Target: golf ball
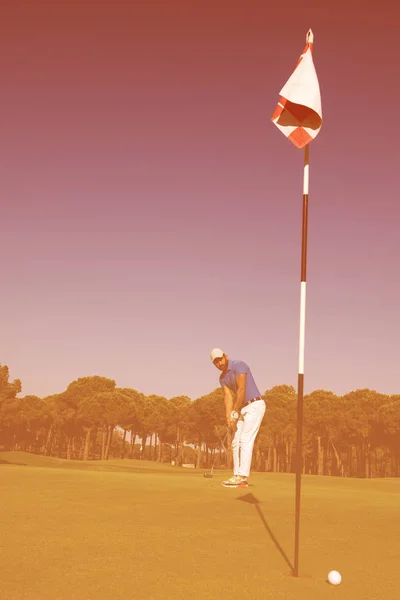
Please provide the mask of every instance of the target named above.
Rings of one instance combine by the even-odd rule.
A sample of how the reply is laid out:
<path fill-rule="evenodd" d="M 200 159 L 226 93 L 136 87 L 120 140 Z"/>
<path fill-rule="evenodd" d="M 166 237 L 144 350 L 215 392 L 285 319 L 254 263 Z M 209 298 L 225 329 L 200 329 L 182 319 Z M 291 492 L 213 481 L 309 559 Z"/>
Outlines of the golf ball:
<path fill-rule="evenodd" d="M 339 585 L 341 582 L 341 575 L 338 571 L 332 570 L 334 571 L 330 571 L 328 575 L 328 581 L 333 585 Z"/>

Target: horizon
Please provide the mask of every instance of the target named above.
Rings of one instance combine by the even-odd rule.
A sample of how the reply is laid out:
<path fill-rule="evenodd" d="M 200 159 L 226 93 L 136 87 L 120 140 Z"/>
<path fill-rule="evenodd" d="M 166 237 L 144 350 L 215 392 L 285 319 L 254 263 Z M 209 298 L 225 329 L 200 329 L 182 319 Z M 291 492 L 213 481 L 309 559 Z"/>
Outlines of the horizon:
<path fill-rule="evenodd" d="M 159 396 L 165 398 L 166 400 L 170 400 L 176 397 L 187 397 L 192 402 L 194 402 L 200 398 L 217 392 L 221 387 L 219 386 L 200 396 L 192 397 L 187 394 L 179 394 L 175 396 L 166 396 L 165 394 L 152 392 L 146 393 L 134 386 L 120 386 L 117 381 L 111 377 L 107 378 L 115 381 L 115 389 L 131 389 L 136 391 L 146 397 L 155 396 Z M 345 392 L 342 394 L 337 394 L 334 390 L 325 388 L 318 388 L 311 390 L 304 395 L 304 397 L 319 391 L 331 393 L 337 398 L 341 398 L 349 394 L 361 391 L 368 391 L 373 392 L 379 395 L 385 395 L 389 397 L 394 396 L 400 396 L 400 392 L 396 392 L 391 394 L 387 394 L 376 389 L 369 388 L 365 387 L 354 388 Z M 52 393 L 45 396 L 40 396 L 37 394 L 25 394 L 23 390 L 23 382 L 21 382 L 22 391 L 16 395 L 16 397 L 22 399 L 26 396 L 36 396 L 43 399 L 61 394 L 65 392 L 70 384 L 78 379 L 78 378 L 72 380 L 62 391 Z M 272 390 L 278 387 L 288 387 L 293 388 L 297 395 L 297 390 L 295 386 L 284 383 L 279 383 L 261 392 L 263 396 L 267 394 Z M 101 375 L 87 375 L 82 377 L 104 377 Z M 12 383 L 12 378 L 10 378 L 10 383 Z M 8 366 L 6 365 L 0 365 L 1 366 Z"/>

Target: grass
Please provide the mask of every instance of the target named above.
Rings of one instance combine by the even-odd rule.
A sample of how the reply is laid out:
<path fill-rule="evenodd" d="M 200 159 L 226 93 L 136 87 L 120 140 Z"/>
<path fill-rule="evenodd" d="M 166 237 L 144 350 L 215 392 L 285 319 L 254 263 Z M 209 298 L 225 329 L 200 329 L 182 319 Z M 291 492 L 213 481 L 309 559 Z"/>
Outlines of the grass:
<path fill-rule="evenodd" d="M 374 600 L 400 597 L 398 570 L 400 480 L 362 480 L 303 476 L 300 539 L 300 578 L 291 576 L 294 545 L 294 475 L 257 473 L 251 477 L 252 486 L 246 490 L 224 489 L 219 482 L 229 473 L 216 470 L 212 479 L 205 479 L 202 471 L 138 461 L 120 460 L 88 462 L 68 461 L 14 452 L 2 452 L 0 456 L 0 524 L 2 552 L 0 579 L 2 600 L 91 600 L 116 599 L 165 600 L 286 599 L 313 600 L 329 598 Z M 340 570 L 343 580 L 339 587 L 330 586 L 326 581 L 330 569 Z"/>

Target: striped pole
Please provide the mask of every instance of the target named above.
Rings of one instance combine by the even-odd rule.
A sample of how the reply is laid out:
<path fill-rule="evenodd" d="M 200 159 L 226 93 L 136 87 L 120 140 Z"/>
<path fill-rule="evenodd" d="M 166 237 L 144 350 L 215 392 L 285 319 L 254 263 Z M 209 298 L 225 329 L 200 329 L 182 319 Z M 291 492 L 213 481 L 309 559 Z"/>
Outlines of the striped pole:
<path fill-rule="evenodd" d="M 309 144 L 317 137 L 322 125 L 322 114 L 321 97 L 318 79 L 313 60 L 313 50 L 314 36 L 311 28 L 306 34 L 306 45 L 293 72 L 280 92 L 280 98 L 271 119 L 281 132 L 298 148 L 305 148 L 304 165 L 303 194 L 302 245 L 301 261 L 300 318 L 299 351 L 297 428 L 296 471 L 295 545 L 295 554 L 293 572 L 294 576 L 299 577 L 299 534 L 301 478 L 303 467 L 302 436 L 303 414 L 304 376 L 305 310 L 306 306 L 306 270 L 307 248 L 308 197 L 309 185 Z"/>
<path fill-rule="evenodd" d="M 301 489 L 302 459 L 302 437 L 303 415 L 304 372 L 305 319 L 306 297 L 306 275 L 307 253 L 307 240 L 308 206 L 309 172 L 309 143 L 305 147 L 303 189 L 302 241 L 301 262 L 300 312 L 299 358 L 298 383 L 297 433 L 296 466 L 296 499 L 295 522 L 295 545 L 294 574 L 295 578 L 299 576 L 299 542 L 300 508 Z"/>

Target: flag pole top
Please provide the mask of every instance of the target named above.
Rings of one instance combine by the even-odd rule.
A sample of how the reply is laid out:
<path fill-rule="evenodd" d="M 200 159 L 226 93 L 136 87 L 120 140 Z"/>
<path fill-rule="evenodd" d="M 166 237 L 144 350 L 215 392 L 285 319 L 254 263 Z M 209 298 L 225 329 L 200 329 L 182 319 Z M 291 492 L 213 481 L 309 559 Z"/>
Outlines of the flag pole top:
<path fill-rule="evenodd" d="M 311 29 L 308 30 L 306 37 L 306 42 L 309 43 L 313 43 L 314 37 L 313 33 Z"/>

